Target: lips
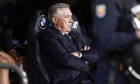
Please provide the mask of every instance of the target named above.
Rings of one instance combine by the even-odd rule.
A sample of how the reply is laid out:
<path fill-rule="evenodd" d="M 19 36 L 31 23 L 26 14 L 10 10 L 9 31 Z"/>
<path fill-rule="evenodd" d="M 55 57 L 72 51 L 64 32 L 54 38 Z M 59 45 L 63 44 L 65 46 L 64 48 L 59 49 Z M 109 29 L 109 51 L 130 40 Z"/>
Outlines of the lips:
<path fill-rule="evenodd" d="M 71 28 L 73 26 L 71 25 L 67 26 Z"/>

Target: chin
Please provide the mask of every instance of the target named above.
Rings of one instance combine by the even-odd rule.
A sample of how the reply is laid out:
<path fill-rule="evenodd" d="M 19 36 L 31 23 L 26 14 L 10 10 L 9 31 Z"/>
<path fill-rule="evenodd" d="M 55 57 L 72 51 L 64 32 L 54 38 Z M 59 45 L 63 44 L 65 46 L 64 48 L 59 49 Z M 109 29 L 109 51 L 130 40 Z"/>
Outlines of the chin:
<path fill-rule="evenodd" d="M 70 28 L 69 33 L 71 30 Z"/>

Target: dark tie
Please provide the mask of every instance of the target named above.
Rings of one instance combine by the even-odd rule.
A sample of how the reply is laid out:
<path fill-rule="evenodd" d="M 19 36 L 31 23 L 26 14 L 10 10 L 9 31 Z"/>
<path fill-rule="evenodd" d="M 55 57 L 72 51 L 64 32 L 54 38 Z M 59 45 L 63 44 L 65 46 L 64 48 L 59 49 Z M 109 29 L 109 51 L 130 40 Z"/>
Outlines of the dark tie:
<path fill-rule="evenodd" d="M 69 35 L 65 34 L 64 36 L 70 41 L 72 41 L 72 39 Z"/>
<path fill-rule="evenodd" d="M 73 40 L 72 37 L 66 34 L 64 35 L 73 46 L 73 48 L 74 46 L 76 50 L 77 48 L 76 44 Z"/>

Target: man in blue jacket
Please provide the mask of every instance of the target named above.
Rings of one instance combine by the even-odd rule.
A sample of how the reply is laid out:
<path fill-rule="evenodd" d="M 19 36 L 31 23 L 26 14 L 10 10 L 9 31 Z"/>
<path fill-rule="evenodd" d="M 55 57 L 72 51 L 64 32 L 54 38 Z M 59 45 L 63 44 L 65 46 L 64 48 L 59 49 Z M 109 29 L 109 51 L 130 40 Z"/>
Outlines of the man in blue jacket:
<path fill-rule="evenodd" d="M 99 45 L 100 47 L 103 51 L 103 56 L 101 60 L 97 64 L 97 70 L 95 74 L 95 83 L 98 84 L 127 84 L 131 82 L 125 83 L 128 82 L 124 79 L 127 79 L 123 76 L 122 67 L 123 67 L 122 63 L 128 58 L 121 55 L 126 52 L 128 49 L 132 49 L 130 47 L 139 40 L 140 40 L 140 32 L 139 30 L 135 30 L 132 26 L 130 16 L 130 8 L 136 3 L 132 3 L 128 5 L 127 6 L 127 0 L 125 0 L 126 2 L 123 2 L 124 0 L 94 0 L 92 3 L 92 9 L 93 17 L 95 28 L 95 32 L 100 45 Z M 131 0 L 131 2 L 134 2 L 134 0 Z"/>
<path fill-rule="evenodd" d="M 61 3 L 57 3 L 57 4 L 52 5 L 48 12 L 48 17 L 53 26 L 52 26 L 46 30 L 48 31 L 41 32 L 41 35 L 39 36 L 39 40 L 41 48 L 42 55 L 43 57 L 43 61 L 49 73 L 49 74 L 52 84 L 93 84 L 93 83 L 89 78 L 88 72 L 87 69 L 87 62 L 95 62 L 97 61 L 99 57 L 97 52 L 89 47 L 90 46 L 85 46 L 79 33 L 72 31 L 71 30 L 72 22 L 73 22 L 72 18 L 72 14 L 70 10 L 70 8 L 68 4 Z"/>

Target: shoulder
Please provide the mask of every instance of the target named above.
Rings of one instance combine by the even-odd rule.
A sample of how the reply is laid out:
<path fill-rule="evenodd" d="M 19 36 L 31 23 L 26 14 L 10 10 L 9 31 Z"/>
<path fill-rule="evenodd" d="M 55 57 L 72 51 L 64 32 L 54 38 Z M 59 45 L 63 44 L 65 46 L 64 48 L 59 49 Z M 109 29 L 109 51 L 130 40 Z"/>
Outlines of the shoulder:
<path fill-rule="evenodd" d="M 39 36 L 37 37 L 40 39 L 47 39 L 52 38 L 56 39 L 57 37 L 57 36 L 54 31 L 50 28 L 49 28 L 45 31 L 40 32 Z"/>
<path fill-rule="evenodd" d="M 71 31 L 70 34 L 79 35 L 80 35 L 80 33 L 75 31 Z"/>
<path fill-rule="evenodd" d="M 70 36 L 78 40 L 82 40 L 82 36 L 80 35 L 81 34 L 75 31 L 71 31 L 69 34 Z"/>
<path fill-rule="evenodd" d="M 81 36 L 80 33 L 79 33 L 75 31 L 72 31 L 68 34 L 73 35 L 77 37 Z"/>

